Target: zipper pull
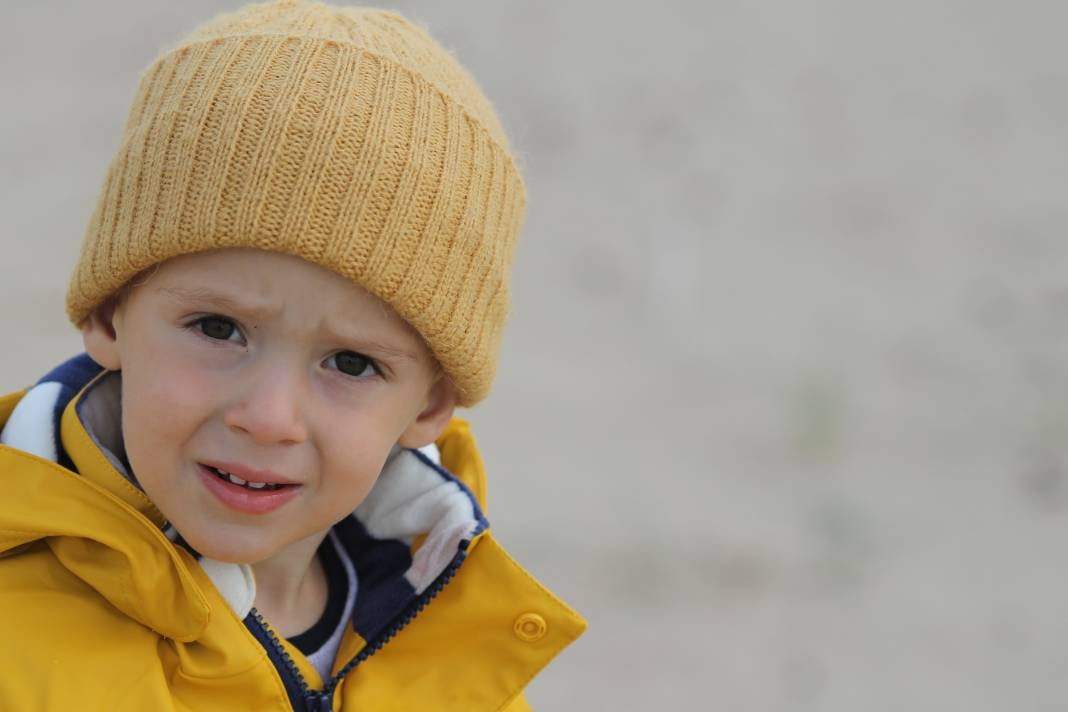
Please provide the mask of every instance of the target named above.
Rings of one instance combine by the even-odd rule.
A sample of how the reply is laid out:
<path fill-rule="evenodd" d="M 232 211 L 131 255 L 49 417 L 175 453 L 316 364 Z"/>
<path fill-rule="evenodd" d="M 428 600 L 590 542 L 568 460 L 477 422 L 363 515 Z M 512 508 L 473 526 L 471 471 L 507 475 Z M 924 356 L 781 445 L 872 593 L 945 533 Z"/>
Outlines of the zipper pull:
<path fill-rule="evenodd" d="M 305 712 L 332 712 L 332 693 L 317 692 L 311 692 L 305 696 Z"/>

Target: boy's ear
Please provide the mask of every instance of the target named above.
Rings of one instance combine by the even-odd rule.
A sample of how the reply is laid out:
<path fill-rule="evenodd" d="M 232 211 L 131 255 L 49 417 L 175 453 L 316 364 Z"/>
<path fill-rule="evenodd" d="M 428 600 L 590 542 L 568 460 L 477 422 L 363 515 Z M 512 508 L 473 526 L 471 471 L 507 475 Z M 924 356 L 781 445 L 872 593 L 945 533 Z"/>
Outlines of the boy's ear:
<path fill-rule="evenodd" d="M 92 311 L 80 326 L 86 351 L 91 358 L 106 369 L 116 371 L 121 369 L 121 360 L 117 340 L 117 333 L 114 324 L 117 306 L 116 300 L 110 299 Z"/>
<path fill-rule="evenodd" d="M 457 401 L 455 390 L 450 379 L 442 374 L 429 390 L 427 402 L 424 408 L 398 439 L 398 444 L 405 448 L 419 448 L 434 442 L 444 430 L 452 417 Z"/>

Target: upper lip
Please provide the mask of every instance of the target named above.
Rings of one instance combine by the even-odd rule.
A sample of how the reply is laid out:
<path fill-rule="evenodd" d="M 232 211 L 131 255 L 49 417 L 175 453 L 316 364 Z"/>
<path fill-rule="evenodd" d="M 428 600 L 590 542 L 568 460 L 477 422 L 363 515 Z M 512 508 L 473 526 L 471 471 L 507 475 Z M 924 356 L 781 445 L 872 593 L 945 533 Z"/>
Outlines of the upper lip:
<path fill-rule="evenodd" d="M 250 482 L 273 484 L 294 485 L 301 484 L 267 469 L 257 469 L 230 462 L 216 461 L 202 461 L 200 464 L 232 474 L 241 479 Z"/>

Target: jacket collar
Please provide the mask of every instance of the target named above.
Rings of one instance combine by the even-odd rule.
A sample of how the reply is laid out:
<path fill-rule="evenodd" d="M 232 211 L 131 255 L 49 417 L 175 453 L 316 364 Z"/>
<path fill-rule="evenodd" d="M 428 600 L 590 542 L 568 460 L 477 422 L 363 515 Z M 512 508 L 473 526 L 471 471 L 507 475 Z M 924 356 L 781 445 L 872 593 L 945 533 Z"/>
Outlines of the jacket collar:
<path fill-rule="evenodd" d="M 463 483 L 484 497 L 484 474 L 478 453 L 463 421 L 455 420 L 438 442 L 444 470 L 422 454 L 408 451 L 401 463 L 413 464 L 382 480 L 356 512 L 339 526 L 360 569 L 362 609 L 353 615 L 354 630 L 339 655 L 344 659 L 358 652 L 362 660 L 357 686 L 346 675 L 334 692 L 361 708 L 498 709 L 520 692 L 533 675 L 585 629 L 586 623 L 514 562 L 489 533 L 479 501 Z M 5 497 L 0 503 L 0 557 L 16 553 L 24 545 L 43 539 L 61 563 L 129 617 L 179 643 L 197 643 L 197 648 L 177 647 L 185 673 L 194 677 L 217 677 L 227 669 L 239 669 L 263 654 L 234 642 L 248 637 L 239 615 L 216 615 L 222 588 L 208 563 L 167 539 L 165 519 L 130 478 L 124 477 L 104 442 L 85 425 L 77 407 L 101 376 L 97 372 L 56 414 L 60 396 L 49 403 L 48 388 L 0 397 L 0 442 L 0 473 L 6 474 Z M 54 452 L 32 453 L 9 441 L 26 426 L 20 411 L 52 414 Z M 450 708 L 439 695 L 445 685 L 479 695 L 478 703 L 463 695 Z M 404 518 L 393 516 L 412 490 L 423 503 Z M 432 575 L 442 552 L 453 552 L 441 574 Z M 419 614 L 419 624 L 399 630 L 397 623 Z M 458 515 L 458 497 L 463 496 L 471 518 Z M 197 657 L 195 649 L 229 652 Z M 463 583 L 443 585 L 454 573 Z M 67 457 L 74 469 L 54 462 Z M 56 390 L 74 389 L 64 382 Z"/>
<path fill-rule="evenodd" d="M 357 509 L 334 527 L 356 567 L 361 589 L 353 615 L 354 628 L 366 641 L 375 637 L 419 597 L 446 571 L 459 565 L 474 538 L 489 526 L 474 495 L 449 472 L 420 451 L 396 449 L 389 457 L 375 485 Z M 14 410 L 0 437 L 4 443 L 58 462 L 69 461 L 75 471 L 111 492 L 161 528 L 169 539 L 185 543 L 146 496 L 125 461 L 121 430 L 121 375 L 116 372 L 105 372 L 83 353 L 54 369 L 34 386 Z M 255 596 L 255 584 L 250 567 L 207 559 L 188 547 L 239 618 L 248 616 Z"/>

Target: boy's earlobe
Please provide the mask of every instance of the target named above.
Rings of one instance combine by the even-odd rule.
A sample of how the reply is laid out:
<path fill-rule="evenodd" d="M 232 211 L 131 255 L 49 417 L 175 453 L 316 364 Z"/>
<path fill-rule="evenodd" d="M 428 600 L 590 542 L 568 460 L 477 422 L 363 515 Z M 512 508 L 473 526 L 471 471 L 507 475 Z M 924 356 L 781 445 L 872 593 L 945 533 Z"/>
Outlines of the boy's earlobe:
<path fill-rule="evenodd" d="M 442 375 L 431 387 L 425 407 L 408 427 L 398 440 L 398 444 L 406 448 L 419 448 L 434 442 L 441 434 L 451 419 L 457 403 L 456 391 L 450 379 Z"/>
<path fill-rule="evenodd" d="M 109 300 L 90 313 L 88 317 L 81 323 L 80 327 L 86 352 L 97 363 L 107 369 L 116 371 L 121 369 L 121 362 L 117 340 L 117 335 L 114 325 L 114 319 L 116 307 L 114 300 Z"/>

